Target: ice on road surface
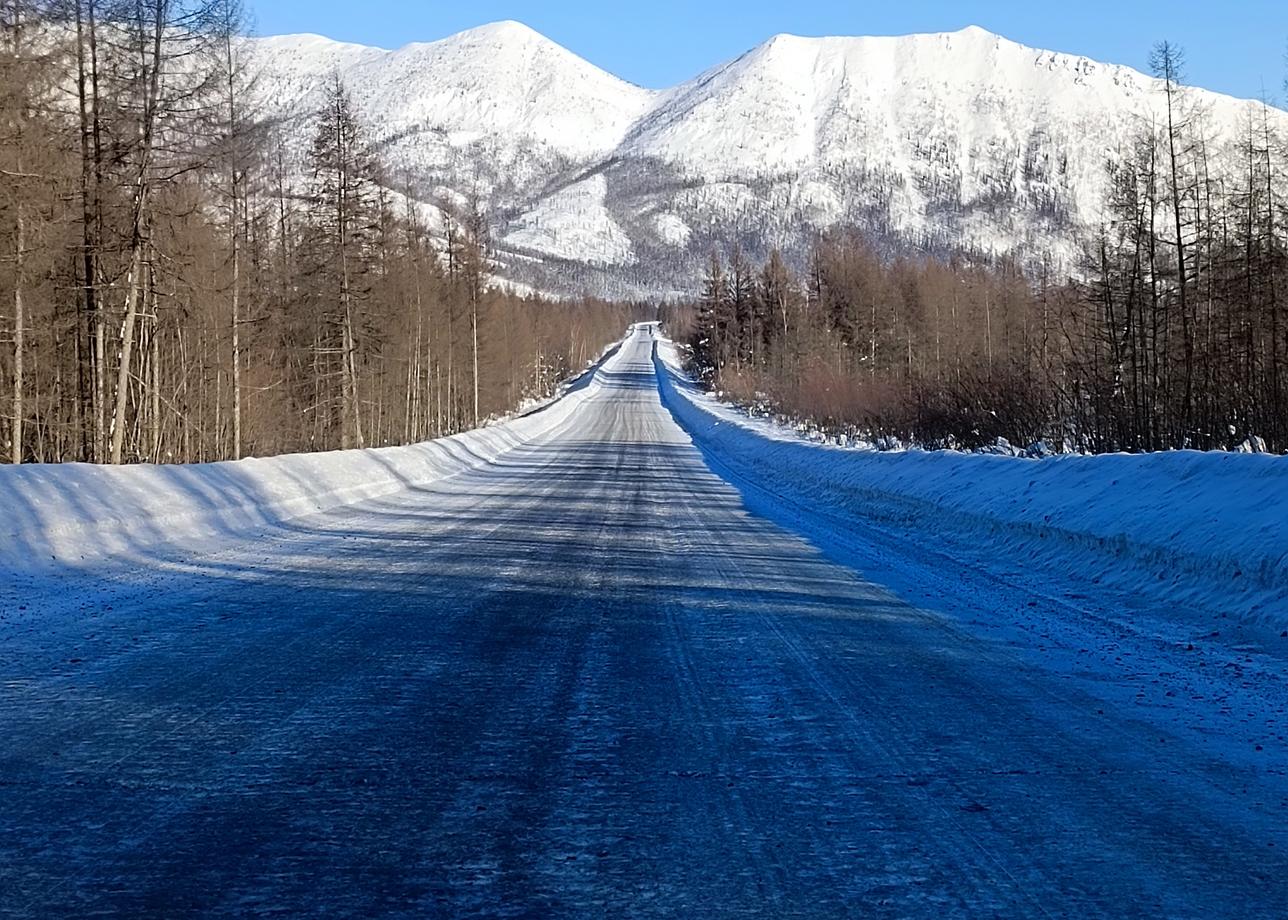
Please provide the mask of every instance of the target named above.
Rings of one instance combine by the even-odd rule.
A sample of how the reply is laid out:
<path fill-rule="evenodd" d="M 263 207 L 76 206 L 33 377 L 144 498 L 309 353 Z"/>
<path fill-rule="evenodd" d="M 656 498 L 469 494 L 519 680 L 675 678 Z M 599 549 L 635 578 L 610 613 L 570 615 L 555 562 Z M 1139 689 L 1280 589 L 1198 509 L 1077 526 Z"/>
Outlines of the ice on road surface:
<path fill-rule="evenodd" d="M 1191 655 L 1162 641 L 1064 623 L 1048 657 L 1016 633 L 977 627 L 975 582 L 925 563 L 924 596 L 910 604 L 912 562 L 900 569 L 902 599 L 778 524 L 747 512 L 741 493 L 714 473 L 659 399 L 650 327 L 636 328 L 575 408 L 531 440 L 459 474 L 263 528 L 260 537 L 127 573 L 88 574 L 0 600 L 0 908 L 5 916 L 327 915 L 332 916 L 717 916 L 1282 917 L 1288 914 L 1288 765 L 1283 738 L 1286 692 L 1272 666 Z"/>

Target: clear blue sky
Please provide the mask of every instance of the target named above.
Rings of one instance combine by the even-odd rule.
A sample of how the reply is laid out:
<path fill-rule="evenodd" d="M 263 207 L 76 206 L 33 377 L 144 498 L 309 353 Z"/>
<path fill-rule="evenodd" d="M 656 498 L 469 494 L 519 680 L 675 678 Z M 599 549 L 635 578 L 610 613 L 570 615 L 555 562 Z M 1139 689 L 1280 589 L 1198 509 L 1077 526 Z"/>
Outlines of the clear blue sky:
<path fill-rule="evenodd" d="M 1163 37 L 1185 47 L 1191 83 L 1239 96 L 1257 97 L 1263 85 L 1269 94 L 1282 99 L 1288 47 L 1288 0 L 1172 0 L 834 0 L 531 0 L 527 2 L 402 0 L 248 0 L 258 33 L 316 32 L 338 39 L 394 48 L 409 42 L 434 40 L 473 26 L 502 19 L 517 19 L 603 68 L 633 82 L 655 88 L 669 86 L 740 53 L 781 31 L 805 35 L 861 35 L 953 30 L 973 23 L 1028 45 L 1086 55 L 1095 59 L 1145 69 L 1149 47 Z"/>

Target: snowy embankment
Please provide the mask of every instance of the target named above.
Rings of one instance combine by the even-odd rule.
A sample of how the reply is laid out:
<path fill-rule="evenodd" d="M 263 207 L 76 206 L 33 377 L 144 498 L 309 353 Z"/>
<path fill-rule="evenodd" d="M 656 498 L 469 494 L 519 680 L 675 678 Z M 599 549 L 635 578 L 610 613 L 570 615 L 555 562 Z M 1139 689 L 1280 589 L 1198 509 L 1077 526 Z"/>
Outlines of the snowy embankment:
<path fill-rule="evenodd" d="M 130 565 L 155 555 L 216 550 L 231 540 L 254 537 L 268 528 L 301 516 L 427 484 L 491 463 L 507 452 L 558 427 L 596 390 L 598 369 L 616 353 L 613 345 L 590 369 L 563 388 L 560 395 L 519 415 L 482 428 L 432 441 L 400 447 L 311 453 L 200 464 L 109 466 L 76 463 L 0 467 L 0 574 L 29 574 L 118 560 Z"/>
<path fill-rule="evenodd" d="M 987 546 L 1001 564 L 1062 569 L 1081 580 L 1114 586 L 1154 601 L 1156 606 L 1182 605 L 1187 613 L 1229 617 L 1257 630 L 1288 630 L 1288 457 L 1184 451 L 1139 455 L 1063 456 L 1039 459 L 932 451 L 883 452 L 818 444 L 713 399 L 684 376 L 673 344 L 662 342 L 655 361 L 664 403 L 715 467 L 773 499 L 753 502 L 754 510 L 772 512 L 779 501 L 821 517 L 834 532 L 850 524 L 917 533 L 926 547 L 949 541 Z"/>

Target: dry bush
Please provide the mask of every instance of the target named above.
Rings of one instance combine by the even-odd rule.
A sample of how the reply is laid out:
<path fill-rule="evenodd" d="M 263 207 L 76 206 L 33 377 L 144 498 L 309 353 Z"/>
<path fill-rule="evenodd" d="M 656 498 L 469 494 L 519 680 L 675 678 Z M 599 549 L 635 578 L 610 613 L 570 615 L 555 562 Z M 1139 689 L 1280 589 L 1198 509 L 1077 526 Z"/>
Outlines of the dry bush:
<path fill-rule="evenodd" d="M 1023 369 L 997 369 L 992 372 L 965 374 L 961 380 L 948 383 L 926 383 L 918 387 L 913 439 L 928 447 L 956 447 L 975 449 L 992 445 L 1002 438 L 1019 447 L 1030 445 L 1046 436 L 1051 416 L 1051 403 L 1047 389 Z"/>

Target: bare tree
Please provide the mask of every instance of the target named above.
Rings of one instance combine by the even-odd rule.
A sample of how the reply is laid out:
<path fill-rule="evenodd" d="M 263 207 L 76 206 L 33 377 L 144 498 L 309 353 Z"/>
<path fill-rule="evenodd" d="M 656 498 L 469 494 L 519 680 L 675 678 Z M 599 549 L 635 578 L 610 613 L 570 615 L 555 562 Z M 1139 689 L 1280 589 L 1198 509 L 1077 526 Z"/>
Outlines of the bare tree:
<path fill-rule="evenodd" d="M 351 96 L 337 74 L 326 87 L 326 96 L 310 155 L 314 183 L 312 196 L 319 206 L 314 228 L 319 235 L 323 261 L 336 299 L 340 340 L 339 350 L 342 397 L 341 444 L 345 447 L 364 447 L 360 407 L 355 315 L 360 301 L 366 298 L 366 276 L 370 267 L 376 173 L 375 161 L 367 145 Z"/>

